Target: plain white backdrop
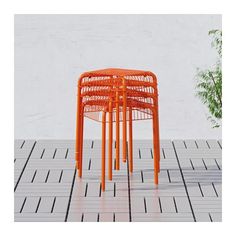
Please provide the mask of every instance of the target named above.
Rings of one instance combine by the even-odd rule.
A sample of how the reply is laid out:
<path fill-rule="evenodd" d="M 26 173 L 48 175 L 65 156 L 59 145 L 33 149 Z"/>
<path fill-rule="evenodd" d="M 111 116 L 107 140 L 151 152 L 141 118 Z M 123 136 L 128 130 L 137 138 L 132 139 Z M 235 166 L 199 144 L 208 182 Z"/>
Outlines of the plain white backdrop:
<path fill-rule="evenodd" d="M 75 139 L 76 88 L 77 78 L 82 72 L 110 67 L 127 68 L 153 71 L 158 77 L 160 113 L 160 134 L 162 139 L 212 138 L 221 139 L 221 128 L 213 129 L 208 117 L 208 111 L 199 99 L 195 95 L 195 78 L 197 68 L 207 68 L 213 65 L 217 59 L 216 51 L 211 48 L 211 37 L 207 35 L 209 30 L 216 29 L 221 29 L 221 15 L 15 15 L 15 138 Z M 152 127 L 150 121 L 134 122 L 134 139 L 152 139 Z M 93 121 L 86 119 L 84 137 L 92 139 L 101 139 L 101 125 Z"/>

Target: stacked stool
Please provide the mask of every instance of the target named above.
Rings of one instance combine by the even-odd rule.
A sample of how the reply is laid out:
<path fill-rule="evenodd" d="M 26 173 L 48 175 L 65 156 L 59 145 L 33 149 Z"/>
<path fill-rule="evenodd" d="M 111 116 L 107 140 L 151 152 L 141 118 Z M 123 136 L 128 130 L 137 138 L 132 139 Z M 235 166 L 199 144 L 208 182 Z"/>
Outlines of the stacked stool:
<path fill-rule="evenodd" d="M 77 108 L 76 131 L 76 142 L 75 153 L 76 167 L 78 171 L 79 177 L 82 177 L 83 149 L 84 116 L 102 123 L 102 136 L 101 159 L 101 185 L 102 191 L 105 191 L 106 159 L 106 123 L 108 123 L 108 179 L 112 181 L 112 164 L 113 158 L 112 154 L 113 132 L 113 122 L 116 127 L 115 141 L 116 139 L 115 168 L 118 171 L 120 167 L 120 124 L 122 124 L 122 161 L 126 162 L 128 157 L 129 171 L 133 173 L 133 131 L 132 122 L 136 120 L 143 120 L 152 119 L 153 127 L 153 148 L 154 170 L 154 183 L 158 185 L 158 174 L 160 170 L 160 147 L 159 130 L 158 101 L 157 78 L 152 72 L 146 71 L 111 68 L 100 70 L 82 73 L 78 82 Z M 127 132 L 129 135 L 127 148 Z"/>

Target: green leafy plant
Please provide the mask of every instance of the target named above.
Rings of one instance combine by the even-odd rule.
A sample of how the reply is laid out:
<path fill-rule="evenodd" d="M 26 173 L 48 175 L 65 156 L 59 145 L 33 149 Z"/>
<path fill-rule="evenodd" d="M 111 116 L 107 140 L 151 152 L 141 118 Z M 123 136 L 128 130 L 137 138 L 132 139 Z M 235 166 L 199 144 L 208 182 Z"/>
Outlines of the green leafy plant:
<path fill-rule="evenodd" d="M 222 118 L 222 65 L 221 61 L 222 57 L 222 31 L 218 30 L 211 30 L 208 35 L 212 36 L 212 45 L 217 51 L 219 56 L 217 61 L 215 65 L 213 65 L 210 69 L 202 70 L 198 69 L 196 77 L 197 81 L 196 90 L 197 88 L 197 95 L 208 108 L 210 113 L 208 119 L 212 122 L 213 128 L 220 126 L 219 122 Z"/>

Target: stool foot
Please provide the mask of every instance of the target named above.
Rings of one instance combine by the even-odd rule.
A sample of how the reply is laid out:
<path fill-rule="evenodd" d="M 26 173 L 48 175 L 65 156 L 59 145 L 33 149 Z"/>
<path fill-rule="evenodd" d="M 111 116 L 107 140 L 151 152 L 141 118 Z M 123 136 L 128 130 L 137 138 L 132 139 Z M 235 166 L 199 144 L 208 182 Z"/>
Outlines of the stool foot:
<path fill-rule="evenodd" d="M 105 190 L 105 183 L 101 182 L 101 189 L 103 193 Z"/>
<path fill-rule="evenodd" d="M 155 178 L 154 182 L 157 186 L 159 182 L 158 176 L 157 178 Z"/>
<path fill-rule="evenodd" d="M 76 169 L 79 170 L 79 161 L 76 161 Z"/>

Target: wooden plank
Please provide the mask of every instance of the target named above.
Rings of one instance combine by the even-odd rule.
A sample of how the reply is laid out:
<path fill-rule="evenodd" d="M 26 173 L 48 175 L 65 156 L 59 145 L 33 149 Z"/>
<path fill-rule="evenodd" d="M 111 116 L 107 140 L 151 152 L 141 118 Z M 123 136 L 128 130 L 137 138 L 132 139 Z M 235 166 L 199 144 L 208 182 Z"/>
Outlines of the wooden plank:
<path fill-rule="evenodd" d="M 217 196 L 220 197 L 222 196 L 222 184 L 220 183 L 213 183 L 215 189 L 217 193 Z"/>
<path fill-rule="evenodd" d="M 111 213 L 105 213 L 101 212 L 100 214 L 99 212 L 99 222 L 113 222 L 114 219 L 115 221 L 114 213 L 110 212 Z"/>
<path fill-rule="evenodd" d="M 30 213 L 16 213 L 14 216 L 14 221 L 19 222 L 63 222 L 65 218 L 65 213 Z"/>
<path fill-rule="evenodd" d="M 182 179 L 181 172 L 178 170 L 169 170 L 169 173 L 171 182 L 182 182 L 183 180 Z"/>
<path fill-rule="evenodd" d="M 89 183 L 85 184 L 87 185 L 85 192 L 85 195 L 88 196 L 94 196 L 99 197 L 100 191 L 100 183 L 98 182 L 96 183 Z"/>
<path fill-rule="evenodd" d="M 207 142 L 211 149 L 221 149 L 221 147 L 218 142 L 217 140 L 210 139 L 209 141 L 209 139 L 205 142 Z"/>
<path fill-rule="evenodd" d="M 196 196 L 201 197 L 202 195 L 201 189 L 199 187 L 198 183 L 186 183 L 187 189 L 189 196 Z"/>
<path fill-rule="evenodd" d="M 205 197 L 217 197 L 216 193 L 213 187 L 212 183 L 200 183 L 203 194 Z"/>
<path fill-rule="evenodd" d="M 174 197 L 176 204 L 177 212 L 180 213 L 191 212 L 191 210 L 188 198 L 186 197 Z"/>
<path fill-rule="evenodd" d="M 14 140 L 14 150 L 19 149 L 20 149 L 24 141 L 23 139 L 16 139 L 18 140 Z"/>
<path fill-rule="evenodd" d="M 83 220 L 83 222 L 97 222 L 98 217 L 98 213 L 84 213 Z"/>
<path fill-rule="evenodd" d="M 157 212 L 161 212 L 161 210 L 159 198 L 149 197 L 145 197 L 146 201 L 146 202 L 147 213 Z"/>
<path fill-rule="evenodd" d="M 206 141 L 207 140 L 198 140 L 200 139 L 196 140 L 196 143 L 198 147 L 198 149 L 209 149 L 209 147 Z"/>
<path fill-rule="evenodd" d="M 219 170 L 219 169 L 215 160 L 216 159 L 204 159 L 204 161 L 207 167 L 207 170 Z"/>
<path fill-rule="evenodd" d="M 131 212 L 143 212 L 143 213 L 145 212 L 144 201 L 144 197 L 132 197 Z"/>
<path fill-rule="evenodd" d="M 24 203 L 25 205 L 24 201 L 25 202 L 26 197 L 15 197 L 14 200 L 14 211 L 15 213 L 19 213 L 21 210 Z"/>
<path fill-rule="evenodd" d="M 180 159 L 180 165 L 182 170 L 193 170 L 194 168 L 193 163 L 191 163 L 191 159 L 185 159 L 187 158 L 183 159 Z"/>
<path fill-rule="evenodd" d="M 27 213 L 35 213 L 40 199 L 39 197 L 27 197 L 26 201 L 23 208 L 22 212 Z"/>
<path fill-rule="evenodd" d="M 188 150 L 189 149 L 197 149 L 198 147 L 195 141 L 196 140 L 184 140 L 185 144 Z"/>
<path fill-rule="evenodd" d="M 218 212 L 214 212 L 216 213 L 210 213 L 211 217 L 213 222 L 222 222 L 222 213 Z"/>
<path fill-rule="evenodd" d="M 48 173 L 49 170 L 37 170 L 37 172 L 34 179 L 34 183 L 44 183 L 46 180 Z"/>
<path fill-rule="evenodd" d="M 194 170 L 206 170 L 206 169 L 202 160 L 203 159 L 196 159 L 194 158 L 190 160 L 192 161 L 194 168 Z"/>
<path fill-rule="evenodd" d="M 20 181 L 23 182 L 32 182 L 34 180 L 35 172 L 37 170 L 29 169 L 31 170 L 25 169 L 25 171 L 24 171 Z"/>
<path fill-rule="evenodd" d="M 196 221 L 199 222 L 211 222 L 211 220 L 209 214 L 210 213 L 195 213 Z"/>
<path fill-rule="evenodd" d="M 50 170 L 50 171 L 47 181 L 49 183 L 58 183 L 60 178 L 61 172 L 61 170 Z"/>
<path fill-rule="evenodd" d="M 164 153 L 166 159 L 176 159 L 176 157 L 174 149 L 163 149 Z"/>
<path fill-rule="evenodd" d="M 191 213 L 147 213 L 149 214 L 141 213 L 136 213 L 132 215 L 132 221 L 135 222 L 193 222 L 193 217 Z"/>
<path fill-rule="evenodd" d="M 61 182 L 64 183 L 71 183 L 73 178 L 74 172 L 74 170 L 63 170 L 63 173 L 61 178 Z"/>
<path fill-rule="evenodd" d="M 58 197 L 60 196 L 56 197 L 56 199 L 54 207 L 53 212 L 58 213 L 66 212 L 67 210 L 68 205 L 69 197 Z"/>
<path fill-rule="evenodd" d="M 176 210 L 174 202 L 173 197 L 160 197 L 161 206 L 163 214 L 164 213 L 168 213 L 173 212 L 173 213 L 177 211 Z"/>
<path fill-rule="evenodd" d="M 66 148 L 57 148 L 57 151 L 55 155 L 55 159 L 65 159 L 67 152 L 68 149 Z"/>
<path fill-rule="evenodd" d="M 129 222 L 129 213 L 115 213 L 115 222 Z"/>
<path fill-rule="evenodd" d="M 32 196 L 30 197 L 39 196 L 69 196 L 70 194 L 71 187 L 71 183 L 27 183 L 20 183 L 18 187 L 15 192 L 15 196 Z"/>
<path fill-rule="evenodd" d="M 51 208 L 53 208 L 54 200 L 56 198 L 52 197 L 42 197 L 40 203 L 38 210 L 38 213 L 51 213 L 53 209 Z"/>
<path fill-rule="evenodd" d="M 55 158 L 54 153 L 56 156 L 57 149 L 51 148 L 47 148 L 46 147 L 45 152 L 43 156 L 43 159 L 51 159 Z"/>
<path fill-rule="evenodd" d="M 173 140 L 174 145 L 176 149 L 186 149 L 187 148 L 183 140 Z"/>

